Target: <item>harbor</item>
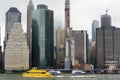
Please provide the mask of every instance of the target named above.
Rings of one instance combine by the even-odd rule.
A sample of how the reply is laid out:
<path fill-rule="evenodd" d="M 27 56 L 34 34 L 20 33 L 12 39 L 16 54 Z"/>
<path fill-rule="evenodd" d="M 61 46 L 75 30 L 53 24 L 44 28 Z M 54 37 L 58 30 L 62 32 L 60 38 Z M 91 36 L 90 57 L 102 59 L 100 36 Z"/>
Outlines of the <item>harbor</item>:
<path fill-rule="evenodd" d="M 77 76 L 65 75 L 60 75 L 62 76 L 58 75 L 60 76 L 54 76 L 50 78 L 46 78 L 34 77 L 35 78 L 31 77 L 22 77 L 22 75 L 20 74 L 0 74 L 0 80 L 119 80 L 120 78 L 120 74 L 93 74 L 81 75 Z"/>

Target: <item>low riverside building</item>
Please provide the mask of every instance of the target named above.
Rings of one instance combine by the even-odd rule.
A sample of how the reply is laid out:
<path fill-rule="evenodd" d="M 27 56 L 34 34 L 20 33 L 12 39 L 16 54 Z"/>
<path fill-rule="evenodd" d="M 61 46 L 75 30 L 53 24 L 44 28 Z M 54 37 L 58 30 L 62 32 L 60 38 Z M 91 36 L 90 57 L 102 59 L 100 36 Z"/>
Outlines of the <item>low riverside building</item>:
<path fill-rule="evenodd" d="M 20 23 L 15 23 L 11 30 L 9 35 L 8 38 L 6 45 L 5 52 L 5 63 L 4 67 L 5 65 L 5 70 L 7 71 L 20 70 L 24 70 L 29 69 L 29 50 L 27 44 L 26 35 L 23 33 L 22 26 Z"/>

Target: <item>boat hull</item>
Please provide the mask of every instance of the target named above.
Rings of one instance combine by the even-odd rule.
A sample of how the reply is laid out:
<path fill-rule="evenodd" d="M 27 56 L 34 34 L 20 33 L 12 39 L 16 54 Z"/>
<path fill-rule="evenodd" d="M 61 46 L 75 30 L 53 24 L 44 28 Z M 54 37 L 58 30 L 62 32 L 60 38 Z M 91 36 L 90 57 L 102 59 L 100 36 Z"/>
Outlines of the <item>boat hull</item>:
<path fill-rule="evenodd" d="M 50 73 L 45 70 L 41 70 L 34 69 L 30 70 L 21 74 L 23 75 L 21 76 L 26 77 L 52 77 Z"/>
<path fill-rule="evenodd" d="M 40 74 L 28 73 L 23 73 L 22 76 L 25 77 L 47 77 L 47 78 L 52 76 L 49 74 Z"/>

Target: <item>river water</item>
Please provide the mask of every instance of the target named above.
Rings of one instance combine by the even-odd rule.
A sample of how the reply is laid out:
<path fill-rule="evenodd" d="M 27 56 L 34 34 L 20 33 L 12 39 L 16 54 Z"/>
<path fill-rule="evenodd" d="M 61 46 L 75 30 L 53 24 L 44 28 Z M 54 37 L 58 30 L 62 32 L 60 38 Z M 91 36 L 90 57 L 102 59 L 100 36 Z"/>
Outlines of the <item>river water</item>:
<path fill-rule="evenodd" d="M 22 77 L 22 75 L 20 74 L 0 74 L 0 80 L 120 80 L 120 74 L 97 74 L 87 75 L 89 74 L 85 75 L 77 76 L 71 76 L 69 75 L 65 76 L 67 75 L 63 76 L 65 75 L 59 76 L 55 76 L 51 78 L 34 78 Z"/>

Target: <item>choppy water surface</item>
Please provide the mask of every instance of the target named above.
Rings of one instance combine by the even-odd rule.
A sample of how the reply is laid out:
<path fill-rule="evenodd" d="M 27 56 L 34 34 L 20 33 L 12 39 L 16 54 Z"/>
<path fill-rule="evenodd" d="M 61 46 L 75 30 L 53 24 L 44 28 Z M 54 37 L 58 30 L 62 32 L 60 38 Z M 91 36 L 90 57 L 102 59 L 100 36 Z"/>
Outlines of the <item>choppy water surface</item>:
<path fill-rule="evenodd" d="M 120 80 L 120 74 L 100 74 L 94 75 L 96 74 L 92 75 L 88 75 L 74 76 L 67 75 L 66 77 L 66 75 L 51 77 L 53 78 L 32 78 L 22 77 L 21 74 L 0 74 L 0 80 Z"/>

